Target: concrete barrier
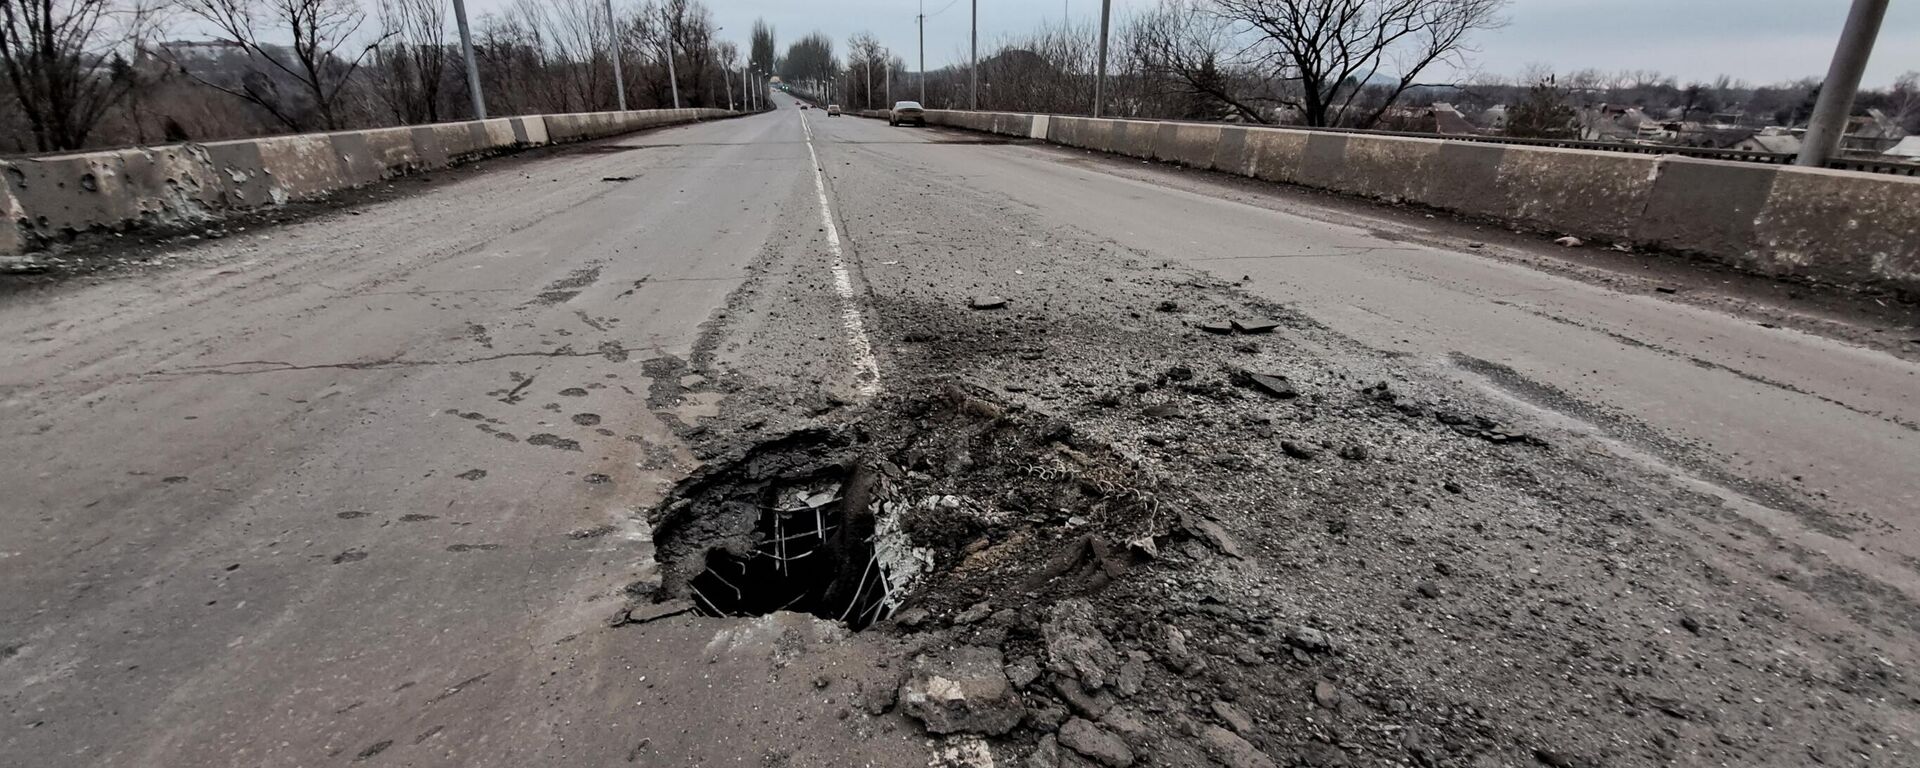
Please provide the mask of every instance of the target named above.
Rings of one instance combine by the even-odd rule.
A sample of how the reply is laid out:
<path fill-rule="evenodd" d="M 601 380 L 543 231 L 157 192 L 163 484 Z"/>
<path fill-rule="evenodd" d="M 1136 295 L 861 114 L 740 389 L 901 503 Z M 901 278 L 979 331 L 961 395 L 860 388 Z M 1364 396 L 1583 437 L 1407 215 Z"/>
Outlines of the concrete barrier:
<path fill-rule="evenodd" d="M 14 254 L 22 251 L 44 236 L 65 237 L 102 226 L 118 232 L 132 226 L 175 221 L 192 222 L 210 218 L 209 210 L 219 205 L 224 188 L 203 148 L 188 144 L 162 147 L 116 150 L 44 157 L 27 162 L 5 164 Z"/>
<path fill-rule="evenodd" d="M 1920 298 L 1920 178 L 1651 155 L 1232 125 L 929 110 L 929 124 L 1044 139 L 1056 144 L 1385 200 L 1410 203 L 1591 240 L 1637 244 L 1714 261 L 1755 272 L 1847 286 L 1878 288 Z"/>
<path fill-rule="evenodd" d="M 1848 284 L 1885 284 L 1900 287 L 1911 296 L 1920 296 L 1920 178 L 1861 174 L 1840 170 L 1782 167 L 1775 175 L 1766 199 L 1752 222 L 1751 244 L 1744 264 L 1760 272 Z"/>
<path fill-rule="evenodd" d="M 11 179 L 0 179 L 0 261 L 10 254 L 17 254 L 25 250 L 26 236 L 22 229 L 26 226 L 27 215 L 12 191 Z M 15 170 L 11 166 L 1 170 L 11 175 Z"/>
<path fill-rule="evenodd" d="M 651 127 L 717 118 L 734 114 L 724 110 L 683 109 L 529 116 L 411 126 L 91 152 L 0 161 L 5 184 L 0 191 L 0 254 L 18 254 L 93 230 L 121 231 L 142 226 L 187 226 L 214 219 L 228 212 L 309 199 L 421 170 L 440 168 L 519 148 L 599 138 Z"/>

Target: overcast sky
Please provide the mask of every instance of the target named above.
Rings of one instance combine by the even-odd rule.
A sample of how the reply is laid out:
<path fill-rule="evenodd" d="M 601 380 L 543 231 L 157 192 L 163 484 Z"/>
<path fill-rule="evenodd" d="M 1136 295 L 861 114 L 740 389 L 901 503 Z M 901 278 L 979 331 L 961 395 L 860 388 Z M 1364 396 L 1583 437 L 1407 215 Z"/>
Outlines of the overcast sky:
<path fill-rule="evenodd" d="M 1755 84 L 1823 76 L 1851 0 L 1512 0 L 1506 13 L 1509 25 L 1476 37 L 1475 65 L 1486 73 L 1513 76 L 1535 62 L 1562 72 L 1591 67 L 1605 70 L 1655 69 L 1685 80 L 1706 80 L 1723 73 Z M 921 0 L 705 0 L 724 30 L 721 37 L 739 42 L 743 50 L 753 19 L 762 17 L 775 27 L 780 50 L 798 36 L 817 30 L 834 38 L 841 53 L 850 34 L 869 30 L 914 65 L 917 47 L 914 18 Z M 1042 23 L 1069 18 L 1077 22 L 1096 21 L 1100 0 L 978 0 L 983 51 L 1003 35 L 1031 30 Z M 1920 1 L 1892 2 L 1865 82 L 1870 87 L 1884 87 L 1903 71 L 1920 70 Z M 926 57 L 930 68 L 965 60 L 970 0 L 927 0 Z M 467 0 L 474 15 L 506 6 L 508 0 Z M 1155 0 L 1114 0 L 1115 13 L 1152 6 Z"/>

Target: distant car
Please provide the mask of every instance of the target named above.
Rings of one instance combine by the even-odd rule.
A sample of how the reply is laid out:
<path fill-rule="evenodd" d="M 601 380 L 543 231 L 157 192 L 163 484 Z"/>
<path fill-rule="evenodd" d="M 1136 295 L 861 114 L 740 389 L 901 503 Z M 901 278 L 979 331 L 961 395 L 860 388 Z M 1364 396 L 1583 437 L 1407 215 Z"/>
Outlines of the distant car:
<path fill-rule="evenodd" d="M 802 102 L 798 107 L 802 110 L 809 110 L 811 106 L 806 103 Z"/>
<path fill-rule="evenodd" d="M 914 101 L 900 101 L 895 103 L 889 113 L 889 125 L 896 126 L 906 123 L 911 123 L 922 126 L 926 126 L 925 111 L 919 103 Z"/>
<path fill-rule="evenodd" d="M 842 113 L 842 109 L 840 105 L 836 104 L 829 104 L 826 109 L 829 117 L 840 116 Z"/>

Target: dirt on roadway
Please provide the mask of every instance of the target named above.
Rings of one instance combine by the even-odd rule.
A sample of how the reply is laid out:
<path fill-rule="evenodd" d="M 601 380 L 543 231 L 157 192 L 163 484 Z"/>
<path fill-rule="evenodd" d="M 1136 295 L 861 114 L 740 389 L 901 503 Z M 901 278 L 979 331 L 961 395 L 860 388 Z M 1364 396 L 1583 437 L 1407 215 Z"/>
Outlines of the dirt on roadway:
<path fill-rule="evenodd" d="M 1756 505 L 1845 544 L 1873 538 L 1813 493 L 1771 498 L 1664 433 L 1596 434 L 1609 414 L 1578 394 L 1467 350 L 1432 356 L 1374 343 L 1258 279 L 1181 261 L 1154 240 L 1209 239 L 1200 229 L 1121 240 L 1004 196 L 982 169 L 1009 157 L 1102 175 L 1111 206 L 1185 204 L 1192 191 L 1152 192 L 1137 170 L 1055 152 L 787 111 L 627 139 L 632 151 L 529 161 L 520 188 L 485 204 L 561 219 L 523 222 L 343 283 L 324 251 L 339 218 L 277 228 L 317 282 L 356 297 L 335 309 L 286 299 L 284 319 L 258 312 L 295 281 L 273 277 L 241 294 L 245 327 L 225 328 L 205 310 L 158 312 L 127 283 L 181 273 L 124 277 L 19 304 L 0 320 L 111 296 L 154 320 L 124 331 L 188 359 L 120 366 L 103 354 L 7 382 L 8 438 L 25 457 L 3 476 L 27 503 L 8 510 L 3 558 L 0 763 L 28 765 L 514 765 L 1367 766 L 1907 765 L 1920 748 L 1912 562 L 1809 545 L 1756 521 Z M 365 211 L 422 217 L 477 191 L 478 177 Z M 1324 246 L 1315 217 L 1273 215 L 1288 248 Z M 358 218 L 344 232 L 380 235 L 403 257 L 401 222 Z M 246 441 L 161 426 L 158 414 L 195 415 Z M 597 204 L 574 177 L 635 176 Z M 176 505 L 153 499 L 203 485 L 209 495 Z M 391 281 L 410 306 L 370 305 Z M 83 331 L 67 327 L 46 344 L 71 351 Z M 423 544 L 406 543 L 413 526 L 446 526 Z"/>

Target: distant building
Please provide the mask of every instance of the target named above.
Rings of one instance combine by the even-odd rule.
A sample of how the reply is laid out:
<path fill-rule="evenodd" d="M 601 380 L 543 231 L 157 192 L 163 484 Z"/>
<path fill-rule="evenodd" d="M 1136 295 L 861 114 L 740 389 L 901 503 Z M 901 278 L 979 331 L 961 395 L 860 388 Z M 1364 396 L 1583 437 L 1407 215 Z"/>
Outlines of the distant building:
<path fill-rule="evenodd" d="M 1505 133 L 1508 122 L 1508 107 L 1503 104 L 1491 107 L 1483 111 L 1480 116 L 1480 125 L 1491 133 Z"/>
<path fill-rule="evenodd" d="M 1851 117 L 1839 148 L 1842 154 L 1860 156 L 1879 156 L 1908 138 L 1906 131 L 1894 120 L 1878 109 L 1869 109 L 1867 115 Z"/>
<path fill-rule="evenodd" d="M 1446 102 L 1436 102 L 1429 106 L 1394 106 L 1383 112 L 1378 127 L 1389 130 L 1408 132 L 1450 135 L 1474 135 L 1480 133 L 1455 106 Z"/>
<path fill-rule="evenodd" d="M 1435 123 L 1435 132 L 1445 135 L 1470 135 L 1478 133 L 1474 125 L 1465 117 L 1463 113 L 1452 104 L 1444 102 L 1436 102 L 1430 111 Z"/>
<path fill-rule="evenodd" d="M 1797 154 L 1801 147 L 1801 139 L 1786 130 L 1775 127 L 1762 130 L 1736 143 L 1728 148 L 1743 151 L 1765 152 L 1780 154 Z"/>

